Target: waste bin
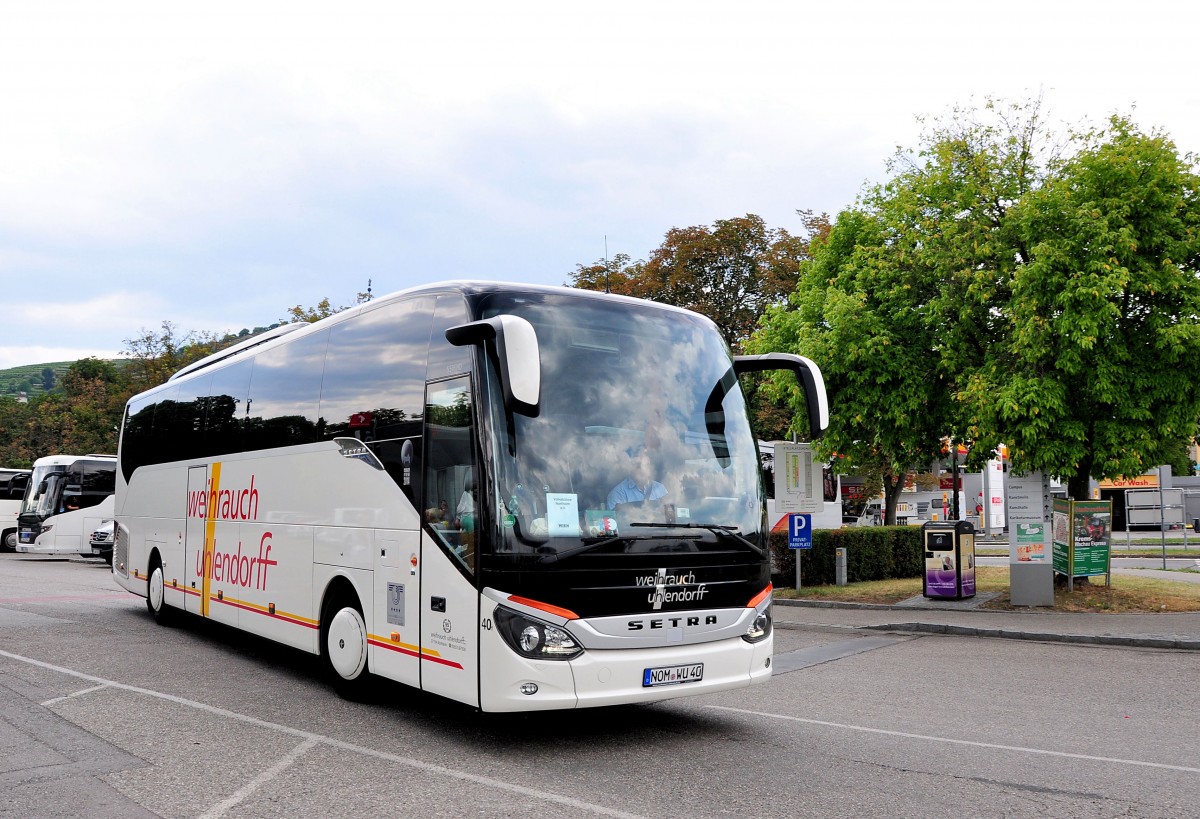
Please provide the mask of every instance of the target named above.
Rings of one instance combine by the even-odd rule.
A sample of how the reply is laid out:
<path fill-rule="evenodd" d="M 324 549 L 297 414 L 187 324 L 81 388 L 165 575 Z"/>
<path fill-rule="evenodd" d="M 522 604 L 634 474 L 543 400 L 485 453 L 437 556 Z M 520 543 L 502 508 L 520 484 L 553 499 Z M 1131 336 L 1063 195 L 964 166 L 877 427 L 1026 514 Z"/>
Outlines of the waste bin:
<path fill-rule="evenodd" d="M 924 524 L 922 528 L 925 564 L 923 575 L 923 595 L 928 598 L 943 599 L 960 599 L 973 597 L 975 593 L 975 565 L 974 526 L 968 521 L 931 521 Z"/>

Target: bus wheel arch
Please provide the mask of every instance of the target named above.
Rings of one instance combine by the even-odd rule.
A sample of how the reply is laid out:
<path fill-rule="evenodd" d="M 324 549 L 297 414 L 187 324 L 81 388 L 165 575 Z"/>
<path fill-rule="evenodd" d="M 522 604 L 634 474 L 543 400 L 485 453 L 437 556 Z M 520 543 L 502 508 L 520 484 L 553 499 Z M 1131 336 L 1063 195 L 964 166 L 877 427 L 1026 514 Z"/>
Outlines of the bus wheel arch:
<path fill-rule="evenodd" d="M 155 549 L 151 553 L 148 566 L 147 589 L 147 609 L 159 625 L 167 626 L 171 625 L 174 619 L 174 610 L 165 602 L 165 574 L 159 550 Z"/>
<path fill-rule="evenodd" d="M 319 647 L 325 673 L 338 695 L 345 699 L 359 701 L 366 696 L 370 678 L 368 666 L 368 633 L 359 597 L 351 582 L 346 577 L 335 577 L 327 589 L 321 607 Z"/>

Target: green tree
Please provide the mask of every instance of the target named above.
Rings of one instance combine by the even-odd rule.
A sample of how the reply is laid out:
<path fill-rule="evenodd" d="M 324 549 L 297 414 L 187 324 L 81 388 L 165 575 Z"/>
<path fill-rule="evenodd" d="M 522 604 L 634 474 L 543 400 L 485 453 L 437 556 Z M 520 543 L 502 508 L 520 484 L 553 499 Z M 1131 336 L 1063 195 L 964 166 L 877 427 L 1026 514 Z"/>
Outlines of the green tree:
<path fill-rule="evenodd" d="M 46 367 L 41 370 L 41 384 L 43 389 L 48 392 L 54 389 L 56 382 L 56 377 L 53 369 Z"/>
<path fill-rule="evenodd" d="M 1159 131 L 1140 132 L 1128 118 L 1112 117 L 1107 127 L 1073 135 L 1078 151 L 1055 166 L 1051 177 L 1014 207 L 1020 241 L 1029 250 L 1012 277 L 1011 297 L 1003 312 L 1008 338 L 991 348 L 962 393 L 973 419 L 971 435 L 987 446 L 1002 441 L 1009 445 L 1015 467 L 1044 470 L 1068 479 L 1069 494 L 1078 499 L 1088 497 L 1089 480 L 1136 475 L 1170 459 L 1179 442 L 1195 434 L 1200 410 L 1200 387 L 1192 369 L 1200 354 L 1200 187 L 1193 156 L 1181 156 L 1172 141 Z"/>
<path fill-rule="evenodd" d="M 918 464 L 926 468 L 937 455 L 949 423 L 949 388 L 938 361 L 937 338 L 929 307 L 940 284 L 905 240 L 903 210 L 884 188 L 869 197 L 867 207 L 841 212 L 827 237 L 812 244 L 812 260 L 805 265 L 803 279 L 789 306 L 771 309 L 750 345 L 751 353 L 776 350 L 807 355 L 821 366 L 834 413 L 821 447 L 826 457 L 840 456 L 841 466 L 879 476 L 885 494 L 887 523 L 894 523 L 897 501 L 908 473 Z M 802 417 L 800 391 L 777 376 L 774 387 L 790 395 L 798 417 Z"/>

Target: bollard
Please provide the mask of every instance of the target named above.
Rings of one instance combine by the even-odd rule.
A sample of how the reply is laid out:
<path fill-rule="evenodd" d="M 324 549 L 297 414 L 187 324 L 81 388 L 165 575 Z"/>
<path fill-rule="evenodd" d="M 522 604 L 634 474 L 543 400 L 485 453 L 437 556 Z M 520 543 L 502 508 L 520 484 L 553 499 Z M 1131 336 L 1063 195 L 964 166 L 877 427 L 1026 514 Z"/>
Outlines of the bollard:
<path fill-rule="evenodd" d="M 847 549 L 844 547 L 838 547 L 835 552 L 835 580 L 837 586 L 843 586 L 847 585 L 847 571 L 846 567 Z"/>

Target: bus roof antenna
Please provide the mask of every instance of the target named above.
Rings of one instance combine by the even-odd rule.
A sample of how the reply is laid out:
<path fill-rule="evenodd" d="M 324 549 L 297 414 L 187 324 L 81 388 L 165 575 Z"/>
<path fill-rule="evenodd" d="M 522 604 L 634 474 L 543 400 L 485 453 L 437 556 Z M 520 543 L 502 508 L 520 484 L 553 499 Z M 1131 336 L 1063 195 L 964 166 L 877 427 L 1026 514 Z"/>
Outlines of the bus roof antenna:
<path fill-rule="evenodd" d="M 604 237 L 605 259 L 605 281 L 606 285 L 605 290 L 606 295 L 610 293 L 609 276 L 609 267 L 607 243 L 607 237 L 605 233 Z"/>

